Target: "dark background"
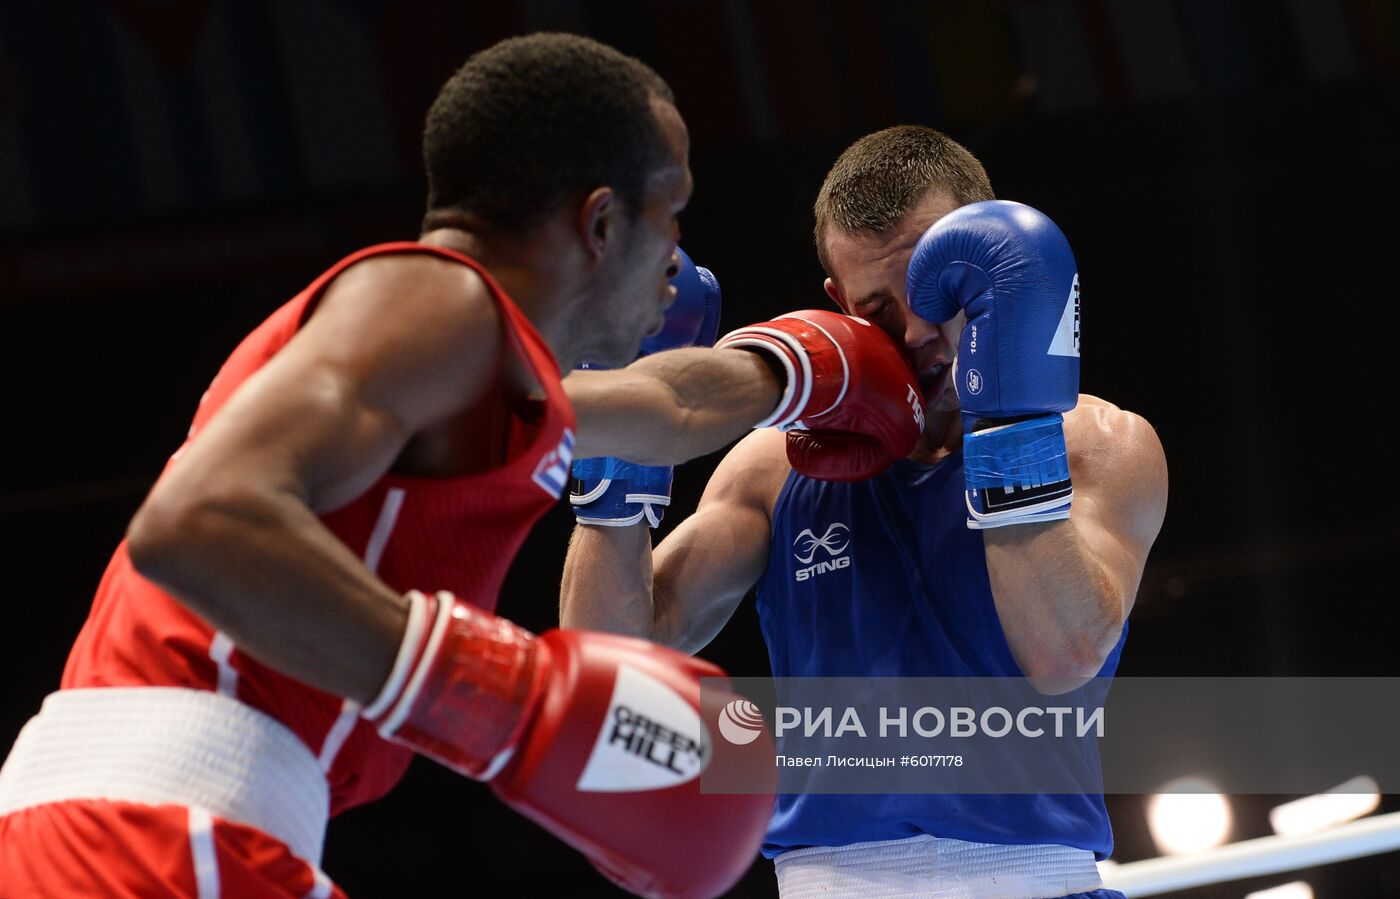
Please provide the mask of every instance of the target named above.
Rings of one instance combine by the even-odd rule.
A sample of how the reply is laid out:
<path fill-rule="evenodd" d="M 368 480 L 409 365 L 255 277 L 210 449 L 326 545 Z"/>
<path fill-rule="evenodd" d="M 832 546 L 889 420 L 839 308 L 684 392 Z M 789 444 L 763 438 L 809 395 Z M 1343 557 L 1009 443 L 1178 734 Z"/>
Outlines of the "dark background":
<path fill-rule="evenodd" d="M 944 128 L 983 159 L 999 196 L 1032 204 L 1053 215 L 1074 244 L 1084 285 L 1083 389 L 1145 415 L 1159 431 L 1172 470 L 1169 515 L 1142 582 L 1122 675 L 1397 675 L 1391 611 L 1396 597 L 1395 361 L 1400 7 L 1384 0 L 1019 0 L 928 3 L 730 0 L 504 0 L 480 4 L 375 0 L 72 0 L 0 4 L 0 332 L 5 369 L 4 566 L 12 579 L 0 632 L 0 745 L 6 745 L 56 682 L 103 566 L 145 490 L 182 437 L 207 380 L 243 334 L 340 256 L 365 244 L 415 236 L 424 190 L 417 154 L 420 120 L 438 86 L 469 53 L 508 35 L 549 28 L 584 32 L 644 58 L 671 82 L 691 130 L 697 193 L 683 220 L 685 248 L 723 281 L 726 328 L 825 302 L 811 239 L 811 201 L 835 155 L 862 133 L 904 121 Z M 333 822 L 324 868 L 354 896 L 613 894 L 582 859 L 495 802 L 484 789 L 420 761 L 394 796 Z M 572 518 L 561 505 L 531 535 L 500 602 L 500 612 L 536 630 L 555 623 L 557 578 Z M 1324 897 L 1400 895 L 1400 862 L 1394 854 L 1195 891 L 1195 897 L 1230 897 L 1302 876 Z M 750 601 L 704 655 L 742 676 L 769 670 Z M 1154 856 L 1139 797 L 1110 797 L 1121 861 Z M 1235 840 L 1268 834 L 1266 811 L 1283 797 L 1235 797 Z M 717 455 L 678 469 L 671 524 L 692 507 Z M 772 866 L 760 861 L 734 895 L 773 895 Z"/>

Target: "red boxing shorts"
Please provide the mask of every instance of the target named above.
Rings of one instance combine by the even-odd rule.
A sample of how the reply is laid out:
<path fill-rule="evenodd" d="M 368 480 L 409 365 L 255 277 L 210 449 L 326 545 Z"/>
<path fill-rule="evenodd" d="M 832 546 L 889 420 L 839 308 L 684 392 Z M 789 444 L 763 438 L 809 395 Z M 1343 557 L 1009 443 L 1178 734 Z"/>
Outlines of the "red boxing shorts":
<path fill-rule="evenodd" d="M 61 896 L 145 897 L 339 897 L 345 897 L 318 868 L 329 805 L 329 789 L 315 757 L 293 733 L 276 720 L 229 697 L 194 689 L 142 687 L 66 690 L 48 696 L 40 713 L 24 727 L 0 773 L 0 895 L 12 899 Z"/>

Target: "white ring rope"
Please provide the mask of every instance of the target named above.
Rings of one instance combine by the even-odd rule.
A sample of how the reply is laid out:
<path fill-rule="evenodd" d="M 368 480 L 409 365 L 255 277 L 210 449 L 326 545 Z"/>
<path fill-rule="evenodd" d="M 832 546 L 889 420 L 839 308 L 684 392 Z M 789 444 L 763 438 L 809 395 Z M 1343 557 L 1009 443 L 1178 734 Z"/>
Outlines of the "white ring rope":
<path fill-rule="evenodd" d="M 1288 871 L 1365 856 L 1400 850 L 1400 812 L 1365 818 L 1319 832 L 1302 835 L 1265 837 L 1236 843 L 1200 853 L 1127 863 L 1104 872 L 1105 887 L 1121 891 L 1131 899 L 1227 881 Z"/>

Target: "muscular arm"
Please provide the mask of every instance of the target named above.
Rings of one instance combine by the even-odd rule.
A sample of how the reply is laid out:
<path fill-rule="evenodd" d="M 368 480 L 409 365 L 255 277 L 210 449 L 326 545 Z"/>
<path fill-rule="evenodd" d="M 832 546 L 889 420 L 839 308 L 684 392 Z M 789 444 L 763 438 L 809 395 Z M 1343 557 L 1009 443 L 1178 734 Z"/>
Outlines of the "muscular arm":
<path fill-rule="evenodd" d="M 576 371 L 564 379 L 565 390 L 575 409 L 579 428 L 575 457 L 615 456 L 644 465 L 673 465 L 719 449 L 772 412 L 781 398 L 784 384 L 768 357 L 744 350 L 691 348 L 669 351 L 642 358 L 624 369 L 608 371 Z"/>
<path fill-rule="evenodd" d="M 385 681 L 406 623 L 406 604 L 320 523 L 316 513 L 348 503 L 383 475 L 415 432 L 473 404 L 492 377 L 501 340 L 495 310 L 477 276 L 462 266 L 422 255 L 369 260 L 345 272 L 329 287 L 314 315 L 281 351 L 240 387 L 165 473 L 129 526 L 129 549 L 135 566 L 265 664 L 331 693 L 367 703 Z"/>
<path fill-rule="evenodd" d="M 695 513 L 679 525 L 653 553 L 649 529 L 644 524 L 623 528 L 577 526 L 566 559 L 561 601 L 562 626 L 612 631 L 646 637 L 691 653 L 699 651 L 713 639 L 766 568 L 771 530 L 770 509 L 788 473 L 782 433 L 765 429 L 751 433 L 725 457 L 710 480 Z"/>
<path fill-rule="evenodd" d="M 1011 526 L 984 531 L 987 564 L 996 607 L 1010 647 L 1022 670 L 1046 692 L 1062 692 L 1095 675 L 1115 644 L 1134 601 L 1148 552 L 1163 522 L 1167 496 L 1167 471 L 1162 447 L 1150 425 L 1140 417 L 1086 396 L 1078 410 L 1066 416 L 1066 438 L 1074 487 L 1072 514 L 1067 521 Z"/>

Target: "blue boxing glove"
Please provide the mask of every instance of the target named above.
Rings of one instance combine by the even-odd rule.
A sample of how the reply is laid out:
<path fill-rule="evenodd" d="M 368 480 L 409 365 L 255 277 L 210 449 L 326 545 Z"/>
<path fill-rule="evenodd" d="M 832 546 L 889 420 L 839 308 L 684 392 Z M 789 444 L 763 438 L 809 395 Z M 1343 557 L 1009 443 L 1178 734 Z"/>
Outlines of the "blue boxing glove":
<path fill-rule="evenodd" d="M 657 334 L 642 341 L 640 356 L 647 356 L 664 350 L 696 346 L 712 346 L 717 338 L 721 303 L 721 291 L 717 280 L 710 270 L 696 266 L 684 250 L 677 248 L 680 264 L 679 273 L 668 282 L 677 290 L 676 299 L 666 311 L 663 327 Z"/>
<path fill-rule="evenodd" d="M 1077 405 L 1079 377 L 1079 283 L 1075 260 L 1066 238 L 1048 217 L 1027 205 L 1004 201 L 985 201 L 964 206 L 941 218 L 919 239 L 909 262 L 906 286 L 911 310 L 925 320 L 944 324 L 962 310 L 966 315 L 955 368 L 955 382 L 964 421 L 964 464 L 969 528 L 983 528 L 1068 518 L 1073 494 L 1061 414 Z"/>
<path fill-rule="evenodd" d="M 570 498 L 577 522 L 584 524 L 619 527 L 634 525 L 644 518 L 652 528 L 658 527 L 669 502 L 673 467 L 638 465 L 610 456 L 574 460 L 572 470 L 574 480 Z M 643 356 L 675 348 L 713 345 L 718 334 L 721 294 L 717 280 L 709 270 L 695 266 L 689 256 L 678 248 L 680 271 L 669 281 L 677 290 L 676 299 L 667 310 L 662 330 L 644 341 L 640 350 Z M 595 367 L 585 362 L 583 368 Z"/>

